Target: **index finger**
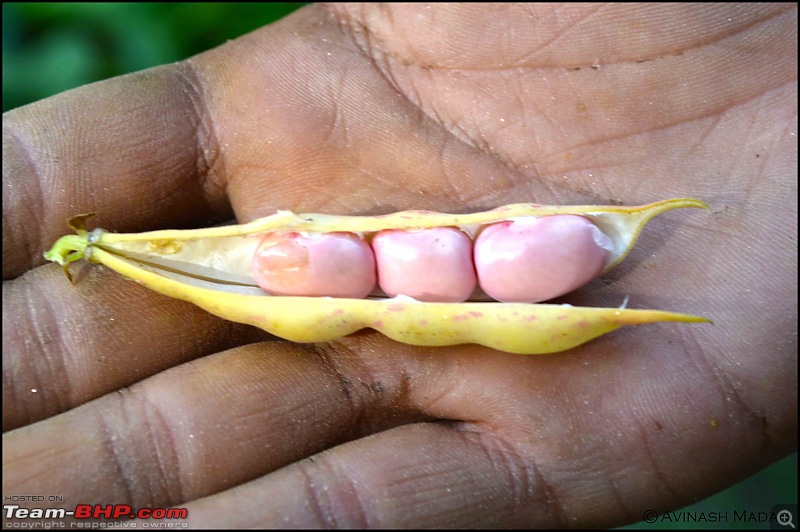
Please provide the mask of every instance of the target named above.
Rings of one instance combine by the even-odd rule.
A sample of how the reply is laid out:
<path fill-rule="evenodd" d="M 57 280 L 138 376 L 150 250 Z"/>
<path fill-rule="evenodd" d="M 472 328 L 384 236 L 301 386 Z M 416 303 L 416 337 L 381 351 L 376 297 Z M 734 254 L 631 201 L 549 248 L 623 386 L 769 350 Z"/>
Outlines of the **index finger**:
<path fill-rule="evenodd" d="M 183 62 L 112 79 L 77 89 L 4 113 L 3 120 L 3 279 L 13 278 L 43 261 L 42 252 L 67 231 L 65 221 L 78 213 L 97 212 L 97 224 L 112 230 L 137 231 L 165 226 L 186 227 L 210 220 L 220 220 L 232 215 L 221 187 L 213 185 L 220 165 L 213 133 L 204 110 L 204 93 L 189 63 Z"/>

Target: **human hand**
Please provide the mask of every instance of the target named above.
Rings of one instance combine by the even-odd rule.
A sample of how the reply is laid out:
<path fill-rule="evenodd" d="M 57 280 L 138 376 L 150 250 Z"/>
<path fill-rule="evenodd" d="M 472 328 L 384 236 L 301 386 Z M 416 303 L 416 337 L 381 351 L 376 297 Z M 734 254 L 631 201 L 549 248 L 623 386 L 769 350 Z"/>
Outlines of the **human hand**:
<path fill-rule="evenodd" d="M 459 5 L 309 6 L 280 22 L 190 60 L 81 88 L 4 114 L 3 493 L 63 495 L 75 503 L 188 508 L 190 523 L 206 526 L 443 526 L 606 527 L 639 520 L 643 510 L 675 508 L 733 483 L 796 448 L 796 299 L 786 294 L 796 281 L 796 7 L 712 5 L 509 6 Z M 95 211 L 98 226 L 118 231 L 204 226 L 236 216 L 242 222 L 280 210 L 372 215 L 409 208 L 461 212 L 528 200 L 545 204 L 638 203 L 683 196 L 698 197 L 716 211 L 668 213 L 650 223 L 630 257 L 610 274 L 563 300 L 593 306 L 615 306 L 628 294 L 632 305 L 706 315 L 717 325 L 651 325 L 610 335 L 564 354 L 525 358 L 470 345 L 438 349 L 403 346 L 371 332 L 316 346 L 270 341 L 259 331 L 222 321 L 186 303 L 163 298 L 99 266 L 82 266 L 75 286 L 41 257 L 73 214 Z"/>

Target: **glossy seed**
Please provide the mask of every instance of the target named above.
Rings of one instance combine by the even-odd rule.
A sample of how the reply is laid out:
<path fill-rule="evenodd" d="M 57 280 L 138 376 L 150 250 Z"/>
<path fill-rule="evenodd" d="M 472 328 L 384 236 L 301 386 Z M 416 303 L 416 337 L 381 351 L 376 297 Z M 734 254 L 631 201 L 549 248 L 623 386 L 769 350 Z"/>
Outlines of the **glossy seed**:
<path fill-rule="evenodd" d="M 441 302 L 462 302 L 468 299 L 476 287 L 476 276 L 472 260 L 472 242 L 468 235 L 457 229 L 446 227 L 414 231 L 396 230 L 381 231 L 373 238 L 372 245 L 377 263 L 379 284 L 382 290 L 391 296 L 404 295 L 420 301 Z"/>
<path fill-rule="evenodd" d="M 264 236 L 256 249 L 252 262 L 252 273 L 257 284 L 266 292 L 273 295 L 316 296 L 363 298 L 373 291 L 376 283 L 375 262 L 369 245 L 352 233 L 327 233 L 305 236 L 295 232 L 287 233 L 272 233 Z"/>
<path fill-rule="evenodd" d="M 606 264 L 612 244 L 608 236 L 584 217 L 573 215 L 556 215 L 539 218 L 531 218 L 494 224 L 482 230 L 475 243 L 475 263 L 481 288 L 492 298 L 504 302 L 536 302 L 545 301 L 567 293 L 589 282 L 599 274 Z"/>

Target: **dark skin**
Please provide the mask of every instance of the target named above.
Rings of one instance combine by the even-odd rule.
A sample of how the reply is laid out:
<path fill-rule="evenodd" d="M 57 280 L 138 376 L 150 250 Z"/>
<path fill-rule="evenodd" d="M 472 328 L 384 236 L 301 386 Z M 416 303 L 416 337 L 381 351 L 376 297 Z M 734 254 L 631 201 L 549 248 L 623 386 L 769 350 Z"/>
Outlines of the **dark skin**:
<path fill-rule="evenodd" d="M 671 510 L 716 492 L 797 449 L 796 240 L 797 199 L 796 78 L 796 5 L 609 6 L 411 5 L 310 6 L 277 23 L 186 61 L 88 86 L 6 113 L 3 122 L 3 494 L 63 494 L 72 502 L 189 508 L 189 522 L 209 526 L 611 527 L 640 520 L 644 509 Z M 283 209 L 340 214 L 376 214 L 411 208 L 463 213 L 521 201 L 548 204 L 639 204 L 684 195 L 706 200 L 715 212 L 675 211 L 653 220 L 624 264 L 563 301 L 594 306 L 617 306 L 627 294 L 635 308 L 660 308 L 709 316 L 716 325 L 663 324 L 624 329 L 566 353 L 546 356 L 515 356 L 476 346 L 408 347 L 369 331 L 317 346 L 269 340 L 266 334 L 148 291 L 101 266 L 77 264 L 75 285 L 42 257 L 76 213 L 97 212 L 96 225 L 119 232 L 206 226 L 233 218 L 243 222 Z"/>

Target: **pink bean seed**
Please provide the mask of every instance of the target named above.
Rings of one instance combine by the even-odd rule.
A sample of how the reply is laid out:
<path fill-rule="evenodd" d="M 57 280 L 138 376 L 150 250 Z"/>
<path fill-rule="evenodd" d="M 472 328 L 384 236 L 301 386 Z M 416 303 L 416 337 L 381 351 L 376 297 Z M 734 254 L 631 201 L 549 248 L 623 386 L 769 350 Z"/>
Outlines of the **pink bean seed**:
<path fill-rule="evenodd" d="M 252 260 L 251 269 L 257 284 L 266 292 L 273 295 L 300 296 L 325 296 L 349 298 L 364 298 L 374 290 L 376 282 L 375 260 L 369 245 L 355 234 L 347 233 L 325 233 L 308 236 L 292 233 L 271 233 L 264 236 L 258 246 Z"/>
<path fill-rule="evenodd" d="M 382 290 L 392 297 L 401 294 L 422 301 L 462 302 L 468 299 L 476 286 L 476 276 L 472 260 L 472 242 L 468 235 L 457 229 L 445 227 L 414 231 L 394 230 L 383 230 L 374 237 L 372 244 L 378 266 L 378 281 Z"/>
<path fill-rule="evenodd" d="M 567 293 L 587 283 L 599 274 L 604 267 L 612 247 L 611 239 L 586 218 L 575 215 L 554 215 L 517 222 L 502 222 L 487 227 L 479 234 L 474 247 L 475 264 L 480 286 L 491 297 L 502 302 L 535 302 L 548 300 Z"/>

